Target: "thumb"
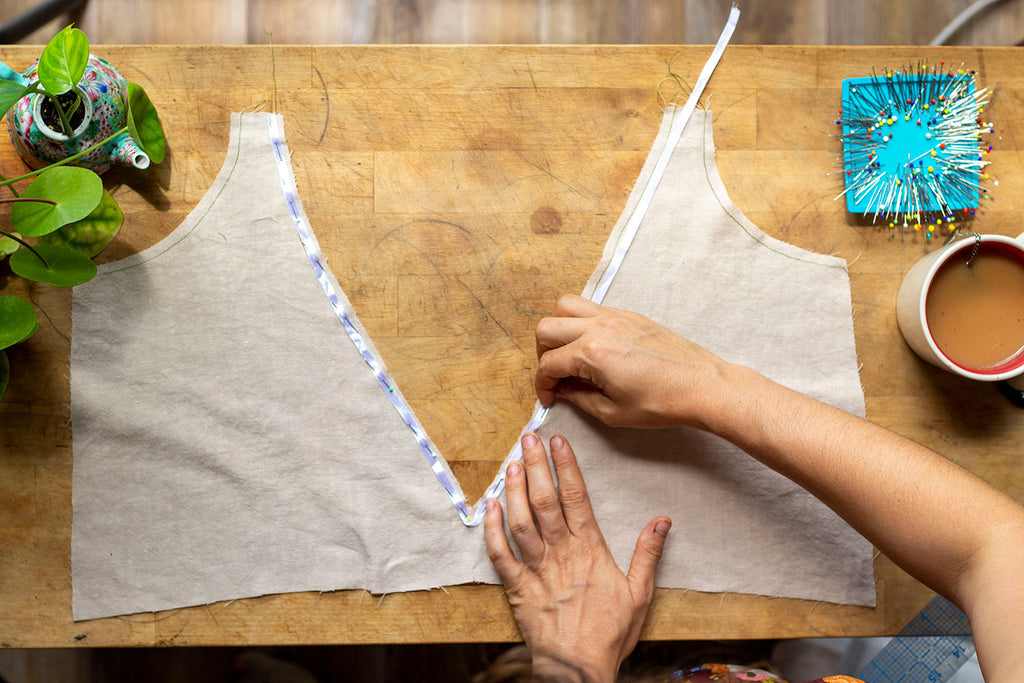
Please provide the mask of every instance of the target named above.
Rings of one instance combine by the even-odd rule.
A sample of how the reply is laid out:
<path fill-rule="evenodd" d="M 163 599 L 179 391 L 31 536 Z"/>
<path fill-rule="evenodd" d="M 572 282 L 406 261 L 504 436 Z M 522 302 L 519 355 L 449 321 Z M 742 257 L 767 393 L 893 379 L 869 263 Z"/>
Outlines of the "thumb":
<path fill-rule="evenodd" d="M 653 596 L 655 573 L 660 560 L 667 536 L 672 523 L 668 517 L 658 517 L 650 522 L 641 533 L 637 541 L 631 561 L 627 577 L 630 584 L 640 592 L 633 592 L 643 596 L 648 604 Z"/>

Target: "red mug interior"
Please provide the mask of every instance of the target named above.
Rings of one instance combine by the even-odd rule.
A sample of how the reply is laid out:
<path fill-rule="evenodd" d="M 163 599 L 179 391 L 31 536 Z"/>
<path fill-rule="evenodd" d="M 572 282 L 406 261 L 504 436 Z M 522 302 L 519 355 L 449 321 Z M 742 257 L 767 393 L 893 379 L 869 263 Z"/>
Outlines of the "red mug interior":
<path fill-rule="evenodd" d="M 949 362 L 966 372 L 990 376 L 1001 375 L 1024 367 L 1024 246 L 997 241 L 965 239 L 958 247 L 951 252 L 927 283 L 926 308 L 927 332 L 934 344 Z"/>

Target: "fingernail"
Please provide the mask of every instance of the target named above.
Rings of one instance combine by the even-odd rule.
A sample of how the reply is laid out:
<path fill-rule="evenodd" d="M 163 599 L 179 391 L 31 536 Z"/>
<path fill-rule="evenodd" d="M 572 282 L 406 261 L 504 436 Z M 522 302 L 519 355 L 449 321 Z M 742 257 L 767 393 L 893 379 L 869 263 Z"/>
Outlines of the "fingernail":
<path fill-rule="evenodd" d="M 508 465 L 507 470 L 507 474 L 510 476 L 519 476 L 522 472 L 522 466 L 518 461 L 514 461 Z"/>
<path fill-rule="evenodd" d="M 661 520 L 655 525 L 654 532 L 661 536 L 666 537 L 671 527 L 671 522 L 666 520 Z"/>
<path fill-rule="evenodd" d="M 486 513 L 490 513 L 496 510 L 497 503 L 495 499 L 488 499 L 486 502 Z"/>
<path fill-rule="evenodd" d="M 524 448 L 534 448 L 537 444 L 537 437 L 533 433 L 529 433 L 524 435 L 522 440 L 522 444 Z"/>
<path fill-rule="evenodd" d="M 552 437 L 550 442 L 552 450 L 560 450 L 564 447 L 565 443 L 564 439 L 560 436 L 556 436 L 558 435 Z"/>

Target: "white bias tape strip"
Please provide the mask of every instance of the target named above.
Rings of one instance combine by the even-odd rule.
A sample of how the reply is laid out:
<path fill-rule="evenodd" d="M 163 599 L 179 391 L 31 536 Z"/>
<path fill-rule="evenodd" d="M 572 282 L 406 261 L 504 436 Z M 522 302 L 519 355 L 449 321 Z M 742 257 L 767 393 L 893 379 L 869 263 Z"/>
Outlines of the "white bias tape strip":
<path fill-rule="evenodd" d="M 267 115 L 271 143 L 274 151 L 285 200 L 295 228 L 319 283 L 350 339 L 374 375 L 382 389 L 415 438 L 425 458 L 464 522 L 468 524 L 474 516 L 455 477 L 398 389 L 384 362 L 363 331 L 353 308 L 327 266 L 324 257 L 299 200 L 289 154 L 284 140 L 280 117 L 276 115 Z"/>
<path fill-rule="evenodd" d="M 619 238 L 613 257 L 593 292 L 584 291 L 583 295 L 600 304 L 617 272 L 636 234 L 650 204 L 652 196 L 664 174 L 670 158 L 695 108 L 735 29 L 740 13 L 737 6 L 733 5 L 726 24 L 687 101 L 674 115 L 667 142 L 644 189 Z M 506 468 L 511 461 L 522 459 L 521 442 L 518 438 L 516 443 L 502 465 L 499 474 L 477 506 L 472 523 L 479 524 L 482 519 L 482 512 L 487 499 L 499 497 L 503 489 Z M 546 419 L 548 409 L 537 402 L 530 420 L 521 433 L 536 431 Z"/>
<path fill-rule="evenodd" d="M 734 5 L 731 10 L 726 24 L 709 58 L 705 64 L 691 93 L 684 105 L 674 112 L 666 143 L 642 192 L 628 220 L 621 232 L 614 252 L 594 291 L 585 295 L 596 303 L 602 302 L 646 214 L 654 194 L 663 177 L 671 157 L 694 110 L 734 31 L 741 11 Z"/>
<path fill-rule="evenodd" d="M 470 508 L 457 480 L 398 389 L 385 364 L 362 330 L 353 308 L 330 271 L 299 200 L 293 170 L 278 115 L 267 115 L 269 133 L 276 160 L 285 199 L 294 225 L 318 280 L 333 309 L 349 337 L 376 378 L 383 391 L 412 433 L 431 469 L 443 487 L 465 525 L 473 527 L 482 523 L 488 499 L 497 499 L 504 491 L 506 467 L 511 462 L 522 458 L 521 443 L 519 438 L 503 463 L 497 475 L 476 505 Z M 670 158 L 699 99 L 734 31 L 740 13 L 735 4 L 731 10 L 728 21 L 685 104 L 673 118 L 667 143 L 656 164 L 652 175 L 620 236 L 612 259 L 593 293 L 587 296 L 597 303 L 601 303 L 641 223 Z M 544 423 L 548 410 L 538 402 L 529 421 L 519 436 L 535 431 Z"/>

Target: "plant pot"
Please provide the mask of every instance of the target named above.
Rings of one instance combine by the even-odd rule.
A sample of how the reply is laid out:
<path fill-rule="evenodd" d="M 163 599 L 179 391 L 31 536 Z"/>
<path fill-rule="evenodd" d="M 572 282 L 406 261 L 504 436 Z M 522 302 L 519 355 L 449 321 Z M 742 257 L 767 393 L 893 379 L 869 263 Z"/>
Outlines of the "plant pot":
<path fill-rule="evenodd" d="M 47 138 L 58 143 L 66 143 L 71 140 L 81 137 L 87 130 L 92 121 L 93 113 L 92 101 L 82 87 L 76 87 L 84 113 L 80 122 L 75 127 L 70 137 L 61 130 L 58 121 L 56 127 L 50 125 L 43 114 L 43 110 L 48 101 L 47 97 L 39 96 L 29 98 L 31 102 L 33 119 L 40 133 Z"/>
<path fill-rule="evenodd" d="M 58 128 L 48 124 L 40 113 L 47 96 L 37 94 L 29 95 L 14 105 L 8 113 L 8 128 L 13 143 L 19 154 L 31 168 L 37 169 L 86 150 L 125 126 L 127 118 L 127 82 L 121 74 L 102 58 L 91 55 L 84 76 L 77 86 L 86 116 L 76 125 L 71 137 Z M 150 159 L 135 143 L 126 132 L 77 159 L 74 164 L 102 173 L 115 163 L 144 169 L 149 166 Z M 22 74 L 28 83 L 37 81 L 35 63 Z"/>

